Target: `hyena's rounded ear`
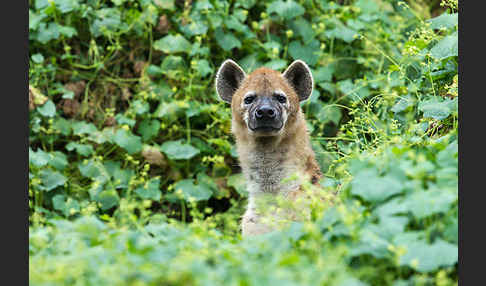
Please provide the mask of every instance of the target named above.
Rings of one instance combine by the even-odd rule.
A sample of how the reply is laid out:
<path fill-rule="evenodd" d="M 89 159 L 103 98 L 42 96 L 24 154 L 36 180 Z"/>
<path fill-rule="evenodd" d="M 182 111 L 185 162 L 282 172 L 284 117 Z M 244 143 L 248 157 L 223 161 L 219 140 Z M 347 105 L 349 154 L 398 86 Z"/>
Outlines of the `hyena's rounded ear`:
<path fill-rule="evenodd" d="M 230 59 L 224 61 L 218 70 L 215 81 L 217 93 L 222 100 L 226 102 L 231 103 L 233 95 L 240 86 L 246 75 L 244 71 L 237 63 Z"/>
<path fill-rule="evenodd" d="M 308 99 L 312 92 L 313 88 L 313 79 L 312 74 L 309 68 L 306 63 L 301 60 L 296 60 L 284 71 L 283 75 L 295 90 L 298 96 L 300 101 L 304 101 L 304 100 Z"/>

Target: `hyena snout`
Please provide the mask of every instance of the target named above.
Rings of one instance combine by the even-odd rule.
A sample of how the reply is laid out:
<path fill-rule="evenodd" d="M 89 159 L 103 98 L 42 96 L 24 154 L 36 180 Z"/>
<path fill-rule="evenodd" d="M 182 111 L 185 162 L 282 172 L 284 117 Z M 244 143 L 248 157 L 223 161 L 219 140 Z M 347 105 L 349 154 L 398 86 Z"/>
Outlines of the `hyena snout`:
<path fill-rule="evenodd" d="M 257 119 L 258 120 L 266 120 L 271 119 L 269 120 L 275 119 L 277 114 L 277 110 L 271 106 L 265 105 L 267 106 L 262 106 L 255 111 L 255 116 Z"/>
<path fill-rule="evenodd" d="M 252 131 L 259 132 L 278 132 L 284 125 L 281 108 L 280 108 L 269 99 L 263 98 L 256 102 L 254 108 L 250 108 L 250 118 L 248 126 Z"/>

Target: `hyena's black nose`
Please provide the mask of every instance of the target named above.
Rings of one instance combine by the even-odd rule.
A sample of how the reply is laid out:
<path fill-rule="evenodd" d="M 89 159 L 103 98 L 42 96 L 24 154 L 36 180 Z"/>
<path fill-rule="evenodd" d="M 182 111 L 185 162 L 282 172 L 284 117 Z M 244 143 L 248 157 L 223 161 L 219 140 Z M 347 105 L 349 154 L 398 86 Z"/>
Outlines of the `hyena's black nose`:
<path fill-rule="evenodd" d="M 260 119 L 265 118 L 267 118 L 272 119 L 276 117 L 276 109 L 270 106 L 262 106 L 258 108 L 255 113 L 256 118 Z"/>

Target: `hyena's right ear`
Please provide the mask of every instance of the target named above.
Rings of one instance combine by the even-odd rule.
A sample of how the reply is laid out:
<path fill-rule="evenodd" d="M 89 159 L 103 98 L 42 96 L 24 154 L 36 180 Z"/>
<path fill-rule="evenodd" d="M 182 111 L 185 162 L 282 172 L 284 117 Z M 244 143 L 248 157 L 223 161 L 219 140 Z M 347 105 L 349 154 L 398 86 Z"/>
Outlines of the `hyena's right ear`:
<path fill-rule="evenodd" d="M 228 59 L 222 63 L 216 75 L 216 81 L 215 79 L 216 89 L 218 94 L 221 99 L 226 102 L 231 103 L 233 96 L 235 92 L 239 87 L 246 76 L 246 74 L 244 71 L 237 63 L 230 59 Z"/>

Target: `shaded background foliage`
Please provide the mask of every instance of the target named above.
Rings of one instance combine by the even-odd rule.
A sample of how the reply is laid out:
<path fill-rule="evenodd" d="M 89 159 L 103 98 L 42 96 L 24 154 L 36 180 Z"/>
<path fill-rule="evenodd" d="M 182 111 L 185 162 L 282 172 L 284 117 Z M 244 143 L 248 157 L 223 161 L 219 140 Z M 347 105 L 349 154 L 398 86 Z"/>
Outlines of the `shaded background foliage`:
<path fill-rule="evenodd" d="M 33 285 L 71 284 L 88 285 L 181 285 L 204 284 L 269 285 L 286 283 L 292 285 L 457 285 L 457 58 L 458 50 L 457 1 L 390 1 L 382 0 L 333 1 L 289 0 L 265 1 L 233 1 L 219 0 L 187 1 L 167 0 L 113 1 L 29 0 L 29 246 L 30 280 Z M 238 224 L 247 197 L 230 131 L 231 117 L 229 106 L 218 100 L 214 88 L 214 73 L 224 59 L 233 58 L 248 72 L 262 65 L 282 71 L 295 59 L 302 59 L 311 66 L 316 86 L 310 99 L 302 104 L 316 156 L 326 177 L 322 182 L 323 191 L 339 191 L 339 202 L 314 216 L 311 222 L 294 223 L 288 230 L 249 240 L 240 240 Z"/>

